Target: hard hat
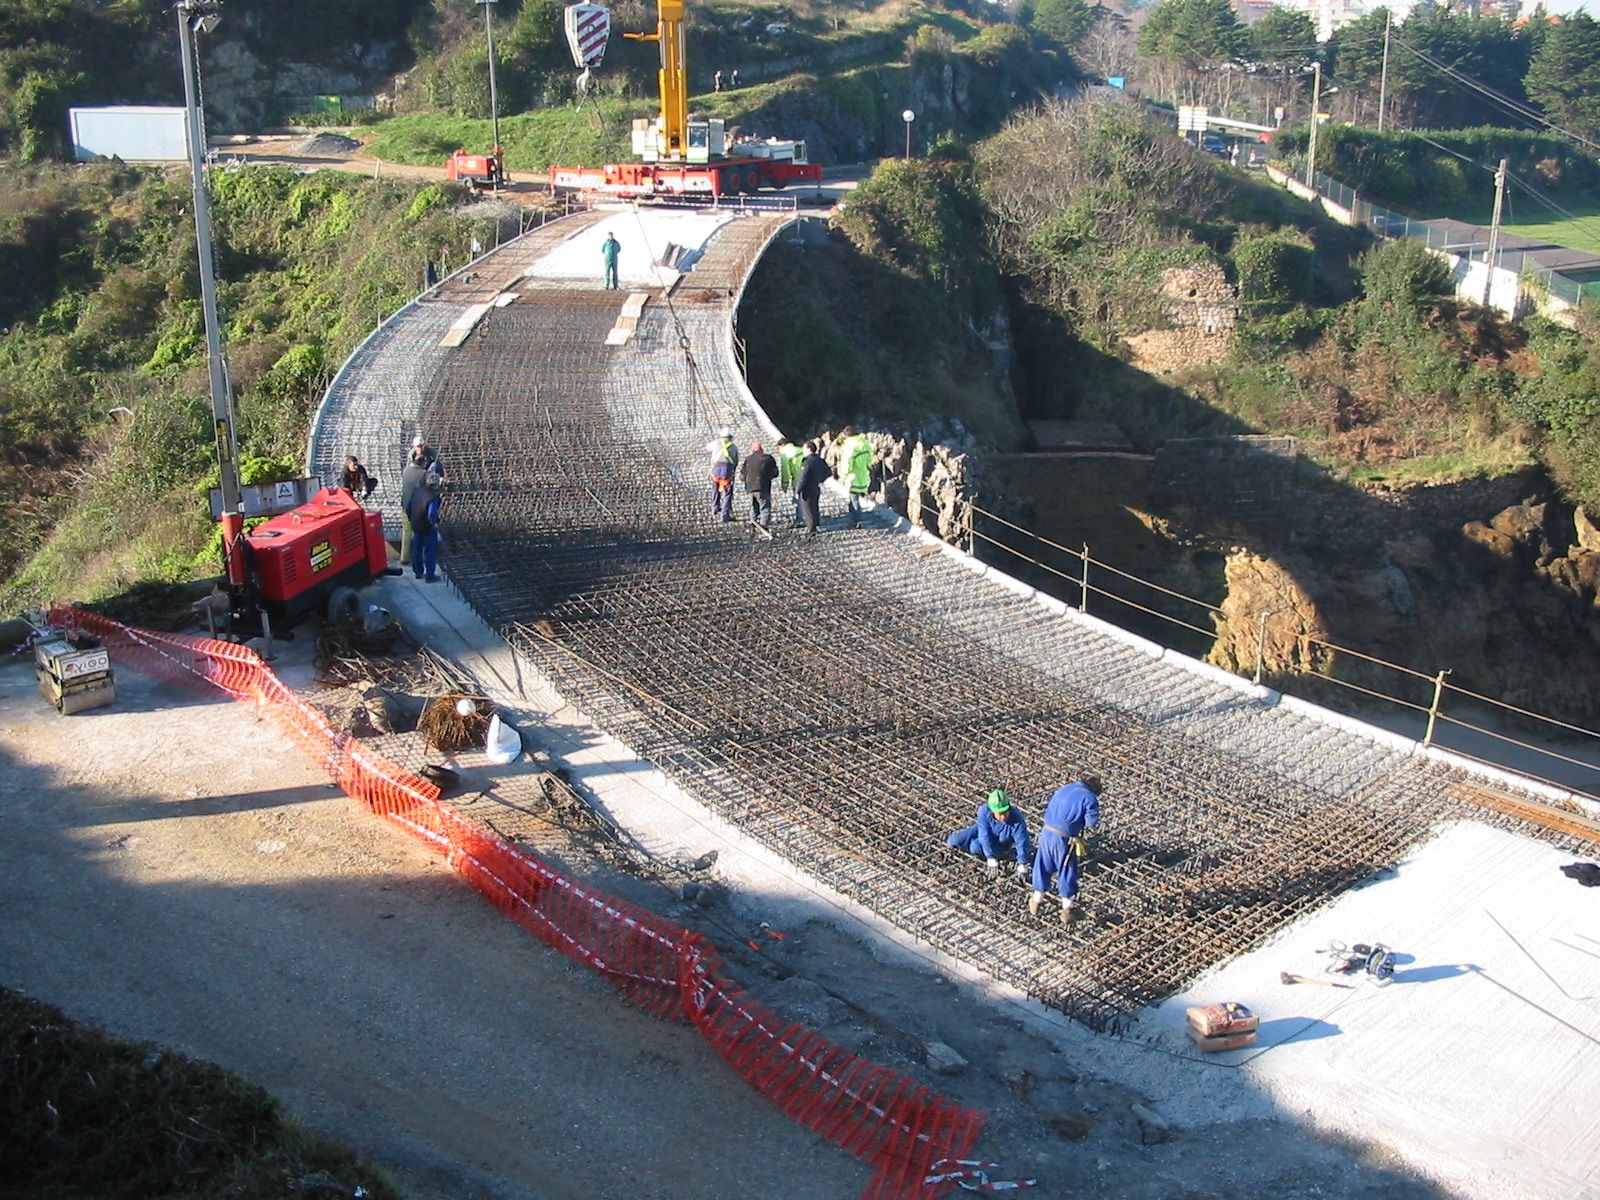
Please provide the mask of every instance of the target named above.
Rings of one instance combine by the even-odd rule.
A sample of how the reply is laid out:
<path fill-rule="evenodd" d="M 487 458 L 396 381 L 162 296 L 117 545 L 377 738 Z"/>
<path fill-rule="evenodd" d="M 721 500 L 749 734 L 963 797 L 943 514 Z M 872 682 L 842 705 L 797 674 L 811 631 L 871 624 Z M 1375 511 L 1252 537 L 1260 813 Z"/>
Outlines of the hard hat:
<path fill-rule="evenodd" d="M 419 434 L 414 437 L 411 444 L 413 448 L 424 448 L 427 444 L 425 438 Z"/>
<path fill-rule="evenodd" d="M 994 789 L 987 795 L 987 804 L 989 809 L 996 814 L 1004 812 L 1011 807 L 1006 793 L 1001 789 Z"/>
<path fill-rule="evenodd" d="M 731 428 L 724 427 L 719 432 L 719 436 L 725 439 L 730 439 L 734 436 Z"/>
<path fill-rule="evenodd" d="M 756 442 L 751 445 L 750 450 L 751 453 L 760 453 L 764 452 L 764 448 L 761 442 Z"/>

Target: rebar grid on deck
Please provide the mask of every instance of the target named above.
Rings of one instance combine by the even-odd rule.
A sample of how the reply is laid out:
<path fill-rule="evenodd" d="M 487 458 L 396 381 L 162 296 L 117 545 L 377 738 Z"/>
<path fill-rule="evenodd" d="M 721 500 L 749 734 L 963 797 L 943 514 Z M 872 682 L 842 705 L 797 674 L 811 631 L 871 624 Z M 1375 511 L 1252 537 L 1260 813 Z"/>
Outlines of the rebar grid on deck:
<path fill-rule="evenodd" d="M 739 395 L 719 342 L 729 314 L 724 304 L 649 308 L 632 345 L 608 350 L 601 343 L 619 308 L 615 294 L 566 291 L 495 311 L 465 347 L 442 358 L 423 391 L 426 426 L 451 455 L 445 555 L 450 575 L 473 605 L 585 712 L 723 815 L 809 873 L 933 945 L 1098 1028 L 1122 1029 L 1137 1008 L 1174 991 L 1214 963 L 1248 949 L 1347 885 L 1396 860 L 1442 817 L 1480 815 L 1443 795 L 1449 771 L 1283 712 L 1053 616 L 906 537 L 871 528 L 801 543 L 785 528 L 770 542 L 710 521 L 703 441 L 713 432 L 694 394 Z M 1052 788 L 1087 769 L 1106 778 L 1105 821 L 1084 885 L 1095 919 L 1073 930 L 1024 916 L 1025 887 L 985 883 L 973 860 L 944 850 L 943 835 L 966 822 L 989 787 L 1006 786 L 1037 826 Z M 692 376 L 679 341 L 680 329 L 696 347 Z M 737 429 L 742 444 L 759 434 L 748 421 Z"/>

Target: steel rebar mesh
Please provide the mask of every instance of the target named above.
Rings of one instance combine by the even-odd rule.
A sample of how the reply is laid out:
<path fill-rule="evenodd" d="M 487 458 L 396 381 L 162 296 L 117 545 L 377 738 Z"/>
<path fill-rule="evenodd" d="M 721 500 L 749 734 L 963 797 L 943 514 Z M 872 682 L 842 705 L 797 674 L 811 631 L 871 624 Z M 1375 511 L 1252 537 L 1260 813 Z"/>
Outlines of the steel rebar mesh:
<path fill-rule="evenodd" d="M 772 542 L 711 520 L 704 443 L 743 391 L 720 348 L 730 314 L 725 303 L 650 305 L 632 344 L 602 345 L 619 307 L 613 293 L 529 291 L 514 306 L 493 310 L 466 345 L 437 359 L 419 409 L 436 445 L 449 447 L 450 491 L 444 524 L 446 569 L 467 600 L 579 708 L 724 816 L 807 872 L 915 935 L 1097 1028 L 1124 1029 L 1136 1010 L 1263 939 L 1348 885 L 1397 859 L 1441 818 L 1477 812 L 1442 796 L 1449 771 L 1285 712 L 1052 614 L 881 524 L 804 543 L 782 528 Z M 1044 801 L 1056 786 L 1086 769 L 1106 778 L 1105 823 L 1084 882 L 1094 919 L 1072 930 L 1024 917 L 1025 887 L 987 884 L 971 860 L 942 846 L 990 787 L 1006 786 L 1037 829 Z M 734 426 L 742 447 L 762 433 L 749 417 Z M 824 512 L 835 526 L 841 501 L 830 497 Z"/>

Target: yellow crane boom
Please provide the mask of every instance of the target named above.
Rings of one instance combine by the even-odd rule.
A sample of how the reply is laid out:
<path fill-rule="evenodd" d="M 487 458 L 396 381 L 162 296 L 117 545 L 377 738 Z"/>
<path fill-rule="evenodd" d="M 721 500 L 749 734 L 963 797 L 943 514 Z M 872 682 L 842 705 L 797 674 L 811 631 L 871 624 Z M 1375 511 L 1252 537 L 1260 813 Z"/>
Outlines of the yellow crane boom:
<path fill-rule="evenodd" d="M 685 0 L 657 0 L 658 24 L 656 33 L 624 33 L 625 37 L 636 40 L 656 40 L 660 47 L 660 65 L 658 79 L 661 107 L 657 135 L 657 151 L 662 161 L 684 161 L 687 149 L 687 73 L 683 24 L 686 11 Z"/>

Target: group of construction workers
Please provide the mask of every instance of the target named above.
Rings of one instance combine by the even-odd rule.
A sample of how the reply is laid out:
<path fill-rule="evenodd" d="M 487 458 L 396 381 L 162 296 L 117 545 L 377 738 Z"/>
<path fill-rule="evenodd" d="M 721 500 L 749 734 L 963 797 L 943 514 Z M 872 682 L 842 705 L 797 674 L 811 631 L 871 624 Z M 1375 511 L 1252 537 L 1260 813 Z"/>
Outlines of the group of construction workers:
<path fill-rule="evenodd" d="M 774 481 L 794 499 L 794 527 L 804 527 L 806 538 L 815 538 L 820 525 L 820 494 L 824 484 L 835 472 L 821 453 L 822 439 L 814 439 L 801 444 L 780 437 L 773 455 L 759 442 L 752 443 L 742 464 L 732 430 L 724 427 L 706 449 L 710 455 L 711 510 L 713 517 L 725 522 L 733 520 L 735 479 L 742 482 L 751 504 L 751 521 L 769 531 L 772 524 L 772 489 Z M 862 498 L 870 488 L 874 449 L 871 438 L 847 425 L 837 437 L 838 458 L 843 468 L 849 496 L 847 512 L 851 528 L 859 527 L 862 519 Z"/>
<path fill-rule="evenodd" d="M 977 808 L 974 823 L 950 834 L 945 843 L 956 851 L 984 859 L 988 879 L 999 879 L 1001 848 L 1010 847 L 1014 853 L 1016 876 L 1031 881 L 1032 889 L 1027 905 L 1029 914 L 1036 917 L 1053 882 L 1061 903 L 1060 920 L 1071 925 L 1082 916 L 1077 901 L 1082 863 L 1087 856 L 1087 837 L 1099 825 L 1103 786 L 1098 775 L 1087 774 L 1055 790 L 1046 806 L 1036 849 L 1031 845 L 1026 816 L 1011 803 L 1004 789 L 993 789 Z"/>

